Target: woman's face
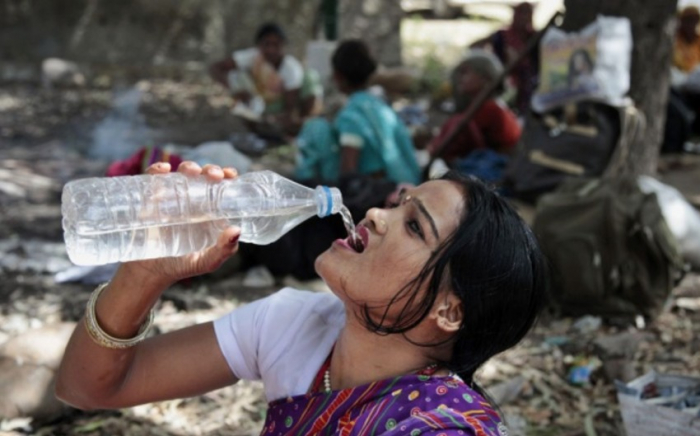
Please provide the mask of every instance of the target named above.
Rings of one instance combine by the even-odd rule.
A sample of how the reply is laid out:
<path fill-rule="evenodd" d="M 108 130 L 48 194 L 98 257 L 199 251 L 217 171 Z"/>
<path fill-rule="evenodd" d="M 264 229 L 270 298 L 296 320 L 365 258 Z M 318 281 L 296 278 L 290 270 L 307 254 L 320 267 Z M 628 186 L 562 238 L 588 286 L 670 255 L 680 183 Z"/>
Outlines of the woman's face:
<path fill-rule="evenodd" d="M 460 69 L 459 74 L 459 79 L 458 84 L 460 94 L 475 95 L 486 85 L 486 80 L 467 65 L 463 65 Z"/>
<path fill-rule="evenodd" d="M 258 42 L 258 48 L 268 62 L 276 66 L 280 65 L 284 54 L 284 40 L 279 36 L 275 34 L 268 34 Z"/>
<path fill-rule="evenodd" d="M 332 290 L 348 305 L 360 307 L 365 304 L 376 309 L 376 314 L 382 314 L 388 303 L 403 287 L 418 275 L 434 251 L 458 226 L 464 207 L 464 195 L 457 183 L 441 180 L 434 180 L 403 192 L 399 204 L 395 207 L 387 209 L 370 208 L 364 219 L 358 225 L 358 231 L 363 240 L 364 248 L 362 252 L 355 251 L 346 240 L 338 240 L 316 260 L 316 270 Z M 391 314 L 397 314 L 405 304 L 401 300 L 392 306 L 385 323 L 391 323 Z"/>

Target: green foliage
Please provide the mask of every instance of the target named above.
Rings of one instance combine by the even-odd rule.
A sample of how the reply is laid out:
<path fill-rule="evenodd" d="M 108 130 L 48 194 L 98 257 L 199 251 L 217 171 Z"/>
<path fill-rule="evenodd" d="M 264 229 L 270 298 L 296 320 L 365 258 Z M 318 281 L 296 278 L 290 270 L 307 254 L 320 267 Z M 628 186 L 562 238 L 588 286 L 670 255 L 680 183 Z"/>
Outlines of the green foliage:
<path fill-rule="evenodd" d="M 435 55 L 432 53 L 426 56 L 421 67 L 420 84 L 420 91 L 425 92 L 432 93 L 436 92 L 445 85 L 448 79 L 448 67 Z"/>

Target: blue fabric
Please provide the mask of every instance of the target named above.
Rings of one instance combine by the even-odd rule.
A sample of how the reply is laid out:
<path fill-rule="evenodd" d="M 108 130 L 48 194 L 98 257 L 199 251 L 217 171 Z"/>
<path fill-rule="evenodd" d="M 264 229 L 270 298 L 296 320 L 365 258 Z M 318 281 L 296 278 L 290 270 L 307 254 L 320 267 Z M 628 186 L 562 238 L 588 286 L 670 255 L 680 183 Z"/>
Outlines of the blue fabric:
<path fill-rule="evenodd" d="M 326 120 L 322 118 L 312 118 L 305 122 L 297 138 L 298 151 L 297 160 L 297 166 L 295 170 L 295 177 L 300 180 L 320 179 L 329 183 L 337 182 L 340 171 L 340 149 L 332 125 Z"/>
<path fill-rule="evenodd" d="M 381 100 L 367 92 L 361 91 L 351 95 L 348 102 L 338 115 L 332 127 L 325 120 L 315 119 L 306 122 L 298 139 L 300 153 L 296 175 L 301 178 L 311 178 L 320 176 L 325 180 L 334 181 L 338 180 L 340 171 L 340 150 L 339 141 L 346 135 L 352 135 L 359 143 L 360 153 L 357 170 L 358 174 L 370 174 L 383 171 L 389 180 L 399 183 L 409 183 L 418 184 L 420 180 L 420 170 L 415 157 L 414 147 L 406 128 L 394 111 Z"/>
<path fill-rule="evenodd" d="M 492 183 L 496 183 L 501 181 L 503 177 L 503 173 L 508 162 L 508 157 L 493 150 L 489 149 L 480 149 L 472 152 L 466 157 L 458 160 L 454 163 L 454 168 L 462 173 L 475 176 L 486 182 Z"/>

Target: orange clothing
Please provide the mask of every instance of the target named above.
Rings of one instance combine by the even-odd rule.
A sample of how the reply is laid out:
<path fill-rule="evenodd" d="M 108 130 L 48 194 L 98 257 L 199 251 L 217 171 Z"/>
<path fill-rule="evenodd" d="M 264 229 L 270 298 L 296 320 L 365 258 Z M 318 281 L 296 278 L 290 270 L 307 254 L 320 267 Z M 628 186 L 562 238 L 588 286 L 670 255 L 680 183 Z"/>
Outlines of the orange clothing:
<path fill-rule="evenodd" d="M 691 71 L 700 64 L 700 37 L 696 38 L 694 42 L 689 42 L 677 35 L 674 42 L 673 60 L 674 66 L 684 72 L 689 72 Z"/>
<path fill-rule="evenodd" d="M 514 113 L 503 104 L 492 99 L 485 102 L 470 121 L 447 146 L 441 156 L 448 164 L 455 159 L 465 157 L 472 151 L 479 149 L 489 148 L 501 153 L 506 153 L 513 149 L 521 137 L 521 128 Z M 439 134 L 429 146 L 429 152 L 434 153 L 437 147 L 451 131 L 455 128 L 462 118 L 462 114 L 456 114 L 446 121 L 442 127 Z"/>

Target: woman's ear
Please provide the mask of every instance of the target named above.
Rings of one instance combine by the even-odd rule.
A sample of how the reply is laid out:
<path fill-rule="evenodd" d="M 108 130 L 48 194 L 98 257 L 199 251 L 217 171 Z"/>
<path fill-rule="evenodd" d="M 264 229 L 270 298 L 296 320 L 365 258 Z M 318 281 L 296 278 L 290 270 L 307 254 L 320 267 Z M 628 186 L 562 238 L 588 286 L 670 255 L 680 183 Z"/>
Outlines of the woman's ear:
<path fill-rule="evenodd" d="M 462 324 L 464 314 L 461 301 L 454 293 L 450 292 L 436 305 L 436 309 L 434 313 L 437 327 L 446 333 L 453 333 L 459 330 Z"/>

